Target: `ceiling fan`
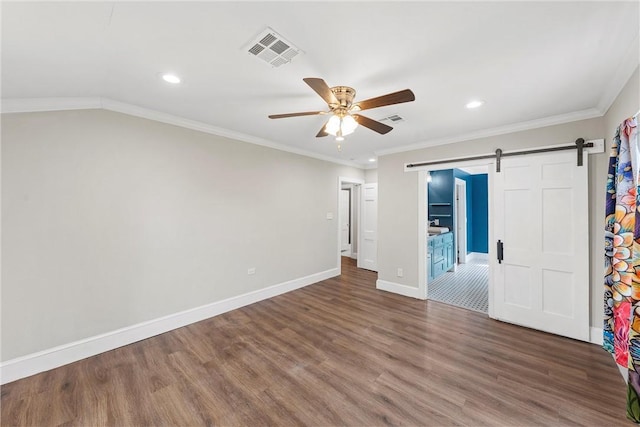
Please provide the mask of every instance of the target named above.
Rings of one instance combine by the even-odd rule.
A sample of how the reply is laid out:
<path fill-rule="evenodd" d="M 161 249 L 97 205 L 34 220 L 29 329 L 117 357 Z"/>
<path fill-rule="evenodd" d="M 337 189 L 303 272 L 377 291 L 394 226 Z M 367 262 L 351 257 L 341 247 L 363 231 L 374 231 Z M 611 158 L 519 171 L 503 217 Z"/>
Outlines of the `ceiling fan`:
<path fill-rule="evenodd" d="M 270 119 L 275 119 L 300 116 L 319 115 L 332 115 L 315 137 L 324 137 L 330 134 L 336 137 L 336 142 L 344 141 L 344 136 L 353 132 L 359 124 L 381 134 L 385 134 L 391 131 L 392 127 L 357 113 L 361 111 L 384 106 L 414 101 L 416 97 L 411 90 L 407 89 L 354 103 L 356 92 L 353 88 L 345 86 L 329 87 L 323 79 L 317 78 L 304 78 L 303 81 L 309 85 L 328 105 L 329 111 L 316 111 L 269 115 Z"/>

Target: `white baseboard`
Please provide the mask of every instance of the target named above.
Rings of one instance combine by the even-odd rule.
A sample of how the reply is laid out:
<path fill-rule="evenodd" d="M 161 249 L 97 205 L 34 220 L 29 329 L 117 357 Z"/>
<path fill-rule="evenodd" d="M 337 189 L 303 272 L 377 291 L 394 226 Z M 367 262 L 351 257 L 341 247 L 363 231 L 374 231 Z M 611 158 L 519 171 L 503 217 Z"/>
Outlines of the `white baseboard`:
<path fill-rule="evenodd" d="M 488 261 L 488 253 L 482 253 L 472 252 L 467 254 L 466 259 L 467 262 L 472 260 L 483 261 Z"/>
<path fill-rule="evenodd" d="M 590 339 L 589 341 L 594 344 L 596 344 L 602 346 L 603 342 L 603 330 L 602 328 L 590 327 Z"/>
<path fill-rule="evenodd" d="M 301 288 L 338 275 L 340 270 L 335 268 L 241 295 L 169 315 L 63 345 L 13 359 L 0 364 L 0 384 L 4 384 L 64 365 L 151 337 L 200 321 L 285 293 Z"/>
<path fill-rule="evenodd" d="M 352 252 L 350 256 L 353 259 L 357 260 L 357 254 L 356 252 Z"/>
<path fill-rule="evenodd" d="M 426 299 L 425 296 L 421 295 L 419 288 L 409 286 L 387 281 L 381 280 L 376 280 L 376 288 L 380 290 L 398 294 L 405 296 L 423 300 Z"/>

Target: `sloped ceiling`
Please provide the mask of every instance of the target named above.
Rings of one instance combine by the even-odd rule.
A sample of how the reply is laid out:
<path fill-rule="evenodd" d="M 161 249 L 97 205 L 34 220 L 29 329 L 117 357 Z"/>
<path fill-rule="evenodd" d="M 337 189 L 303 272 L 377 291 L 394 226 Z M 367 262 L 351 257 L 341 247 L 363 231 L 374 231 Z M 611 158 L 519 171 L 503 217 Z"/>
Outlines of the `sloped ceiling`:
<path fill-rule="evenodd" d="M 429 146 L 471 135 L 601 116 L 638 64 L 639 2 L 239 2 L 88 2 L 2 3 L 2 95 L 4 112 L 99 105 L 140 115 L 164 117 L 243 140 L 275 146 L 324 158 L 366 166 L 369 158 L 411 146 Z M 339 152 L 332 138 L 315 138 L 327 117 L 317 116 L 270 120 L 268 114 L 327 109 L 325 103 L 301 80 L 305 77 L 322 77 L 330 86 L 343 85 L 354 87 L 360 100 L 407 88 L 414 90 L 416 102 L 367 110 L 366 115 L 376 120 L 395 113 L 406 119 L 385 136 L 361 127 L 343 143 Z M 274 69 L 241 49 L 268 25 L 305 52 L 290 63 Z M 175 87 L 164 83 L 158 74 L 169 71 L 178 74 L 184 81 Z M 470 99 L 482 99 L 487 103 L 476 111 L 464 108 Z"/>

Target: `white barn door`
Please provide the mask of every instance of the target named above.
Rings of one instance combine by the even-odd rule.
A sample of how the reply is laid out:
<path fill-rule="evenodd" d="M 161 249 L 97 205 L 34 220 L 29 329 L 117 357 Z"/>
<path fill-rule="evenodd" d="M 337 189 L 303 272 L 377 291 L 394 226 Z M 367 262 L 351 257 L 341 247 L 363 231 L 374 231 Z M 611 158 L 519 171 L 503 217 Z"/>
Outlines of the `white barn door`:
<path fill-rule="evenodd" d="M 360 233 L 361 239 L 358 245 L 358 252 L 357 267 L 374 271 L 378 271 L 377 262 L 377 212 L 378 204 L 377 197 L 378 191 L 377 183 L 362 184 L 361 205 L 361 210 Z"/>
<path fill-rule="evenodd" d="M 494 173 L 494 246 L 502 242 L 503 258 L 502 263 L 494 262 L 494 315 L 497 319 L 580 340 L 589 341 L 589 259 L 588 220 L 588 156 L 584 156 L 584 166 L 576 166 L 576 152 L 572 150 L 566 152 L 510 157 L 501 159 L 501 173 Z"/>

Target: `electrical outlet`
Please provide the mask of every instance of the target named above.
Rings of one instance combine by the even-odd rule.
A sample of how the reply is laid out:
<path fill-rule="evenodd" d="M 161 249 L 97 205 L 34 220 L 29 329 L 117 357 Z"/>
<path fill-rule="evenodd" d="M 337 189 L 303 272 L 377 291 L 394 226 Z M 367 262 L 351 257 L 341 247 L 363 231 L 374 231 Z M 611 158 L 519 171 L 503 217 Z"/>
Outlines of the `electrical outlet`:
<path fill-rule="evenodd" d="M 254 275 L 256 272 L 256 268 L 250 268 L 247 270 L 247 274 L 250 275 Z"/>
<path fill-rule="evenodd" d="M 398 268 L 397 271 L 397 277 L 403 277 L 403 270 L 402 268 Z"/>

